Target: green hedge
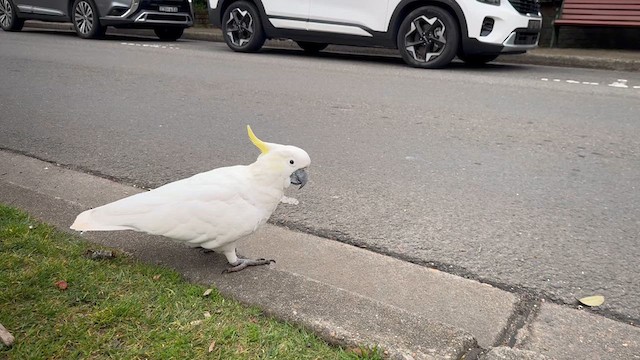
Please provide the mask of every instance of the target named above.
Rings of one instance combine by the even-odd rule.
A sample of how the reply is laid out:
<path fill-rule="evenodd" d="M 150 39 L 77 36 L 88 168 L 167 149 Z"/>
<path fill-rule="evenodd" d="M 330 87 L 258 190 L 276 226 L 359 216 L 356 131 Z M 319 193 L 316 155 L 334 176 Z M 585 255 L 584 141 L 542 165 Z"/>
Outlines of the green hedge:
<path fill-rule="evenodd" d="M 207 1 L 208 0 L 193 0 L 194 8 L 196 10 L 202 10 L 206 11 L 208 6 Z"/>

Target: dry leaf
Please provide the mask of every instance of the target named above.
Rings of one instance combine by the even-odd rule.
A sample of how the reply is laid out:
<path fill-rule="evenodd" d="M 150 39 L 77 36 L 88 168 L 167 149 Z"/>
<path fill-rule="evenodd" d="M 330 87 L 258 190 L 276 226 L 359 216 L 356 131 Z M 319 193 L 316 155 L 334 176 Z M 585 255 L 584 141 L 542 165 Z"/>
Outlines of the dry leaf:
<path fill-rule="evenodd" d="M 208 289 L 203 293 L 203 297 L 207 297 L 208 296 L 212 293 L 212 289 Z"/>
<path fill-rule="evenodd" d="M 216 345 L 216 341 L 214 341 L 216 340 L 212 341 L 210 345 L 209 344 L 208 352 L 212 352 L 214 349 Z"/>
<path fill-rule="evenodd" d="M 355 354 L 359 356 L 362 356 L 363 354 L 363 352 L 361 348 L 356 347 L 352 347 L 347 349 L 347 352 Z"/>
<path fill-rule="evenodd" d="M 192 321 L 191 320 L 190 325 L 194 326 L 199 325 L 202 323 L 202 320 L 194 320 L 196 321 Z"/>
<path fill-rule="evenodd" d="M 62 280 L 59 280 L 61 281 L 58 281 L 54 284 L 61 290 L 65 290 L 68 288 L 68 284 L 66 281 Z"/>
<path fill-rule="evenodd" d="M 156 281 L 160 279 L 162 277 L 160 276 L 162 275 L 158 274 L 153 276 L 153 280 L 157 280 Z"/>
<path fill-rule="evenodd" d="M 595 296 L 584 297 L 578 300 L 578 301 L 584 305 L 592 307 L 596 307 L 599 306 L 603 304 L 605 299 L 604 296 L 599 295 L 595 295 Z"/>
<path fill-rule="evenodd" d="M 207 312 L 204 313 L 204 317 L 206 318 L 210 318 L 211 317 L 211 313 L 207 311 Z"/>

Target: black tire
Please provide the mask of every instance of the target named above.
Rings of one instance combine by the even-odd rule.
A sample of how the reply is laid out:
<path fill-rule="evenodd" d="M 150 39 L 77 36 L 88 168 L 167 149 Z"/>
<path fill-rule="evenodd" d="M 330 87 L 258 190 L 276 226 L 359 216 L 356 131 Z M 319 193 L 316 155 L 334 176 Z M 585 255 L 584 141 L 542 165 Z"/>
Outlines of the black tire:
<path fill-rule="evenodd" d="M 448 11 L 436 6 L 425 6 L 412 11 L 401 23 L 397 37 L 397 46 L 404 61 L 409 65 L 420 68 L 441 68 L 447 66 L 453 60 L 457 53 L 460 40 L 460 33 L 457 22 Z"/>
<path fill-rule="evenodd" d="M 176 41 L 182 36 L 184 32 L 184 28 L 178 27 L 157 27 L 153 29 L 155 33 L 158 38 L 163 41 Z"/>
<path fill-rule="evenodd" d="M 221 26 L 224 39 L 228 46 L 233 50 L 239 52 L 257 52 L 263 45 L 266 39 L 259 13 L 253 4 L 243 1 L 238 1 L 229 5 L 224 13 Z"/>
<path fill-rule="evenodd" d="M 97 8 L 93 0 L 75 0 L 72 9 L 71 17 L 74 28 L 78 36 L 85 39 L 94 39 L 101 38 L 105 35 L 107 27 L 100 25 L 99 14 Z"/>
<path fill-rule="evenodd" d="M 307 53 L 311 54 L 315 54 L 325 49 L 328 45 L 327 43 L 320 43 L 310 42 L 300 41 L 296 41 L 296 42 L 300 48 L 301 48 Z"/>
<path fill-rule="evenodd" d="M 464 55 L 463 53 L 459 53 L 461 54 L 458 54 L 459 59 L 470 65 L 483 65 L 496 59 L 500 54 L 490 55 Z"/>
<path fill-rule="evenodd" d="M 5 31 L 19 31 L 23 28 L 24 24 L 24 19 L 20 19 L 17 13 L 17 9 L 11 0 L 0 0 L 0 27 Z"/>

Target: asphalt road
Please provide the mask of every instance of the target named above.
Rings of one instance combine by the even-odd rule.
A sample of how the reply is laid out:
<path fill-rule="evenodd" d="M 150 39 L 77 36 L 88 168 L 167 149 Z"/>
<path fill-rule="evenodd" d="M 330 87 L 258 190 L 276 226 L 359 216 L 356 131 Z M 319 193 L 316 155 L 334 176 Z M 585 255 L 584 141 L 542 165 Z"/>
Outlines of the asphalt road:
<path fill-rule="evenodd" d="M 424 71 L 405 67 L 397 57 L 325 54 L 311 58 L 296 50 L 268 49 L 259 54 L 239 54 L 229 51 L 224 44 L 192 41 L 160 43 L 152 39 L 112 36 L 102 41 L 82 41 L 70 32 L 29 31 L 0 34 L 0 147 L 139 185 L 153 187 L 216 167 L 251 162 L 258 154 L 246 137 L 245 124 L 250 124 L 262 140 L 301 146 L 312 156 L 311 181 L 302 191 L 290 190 L 289 195 L 301 200 L 298 206 L 282 205 L 273 218 L 274 222 L 354 244 L 516 290 L 527 289 L 558 302 L 575 303 L 575 298 L 599 293 L 607 297 L 602 312 L 630 322 L 640 321 L 640 153 L 640 74 L 603 71 L 498 64 L 482 68 L 470 68 L 458 63 L 441 71 Z"/>

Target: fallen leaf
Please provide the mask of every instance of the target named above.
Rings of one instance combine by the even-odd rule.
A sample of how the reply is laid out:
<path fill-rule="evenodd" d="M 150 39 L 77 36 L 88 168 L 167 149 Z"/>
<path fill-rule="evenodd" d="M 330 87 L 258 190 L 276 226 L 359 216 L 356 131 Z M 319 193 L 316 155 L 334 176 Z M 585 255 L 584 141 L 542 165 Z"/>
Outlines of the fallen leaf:
<path fill-rule="evenodd" d="M 68 288 L 68 284 L 66 281 L 62 280 L 59 280 L 61 281 L 58 281 L 54 284 L 61 290 L 65 290 Z"/>
<path fill-rule="evenodd" d="M 212 352 L 214 349 L 216 345 L 216 341 L 214 341 L 216 340 L 212 341 L 210 345 L 209 344 L 208 352 Z"/>
<path fill-rule="evenodd" d="M 363 352 L 361 348 L 356 347 L 352 347 L 347 349 L 347 352 L 355 354 L 359 356 L 362 356 L 363 354 Z"/>
<path fill-rule="evenodd" d="M 210 318 L 211 317 L 211 313 L 207 311 L 207 312 L 204 313 L 204 317 L 206 318 Z"/>
<path fill-rule="evenodd" d="M 191 320 L 190 325 L 194 326 L 199 325 L 202 323 L 202 320 L 194 320 L 196 321 L 192 321 Z"/>
<path fill-rule="evenodd" d="M 212 293 L 212 289 L 208 289 L 203 293 L 203 297 L 207 297 L 208 296 Z"/>
<path fill-rule="evenodd" d="M 577 300 L 584 305 L 592 307 L 596 307 L 601 305 L 603 304 L 605 300 L 604 296 L 599 295 L 595 295 L 595 296 L 584 297 L 580 299 Z"/>
<path fill-rule="evenodd" d="M 156 281 L 160 279 L 161 277 L 161 275 L 159 274 L 157 274 L 153 276 L 153 280 L 157 280 Z"/>

